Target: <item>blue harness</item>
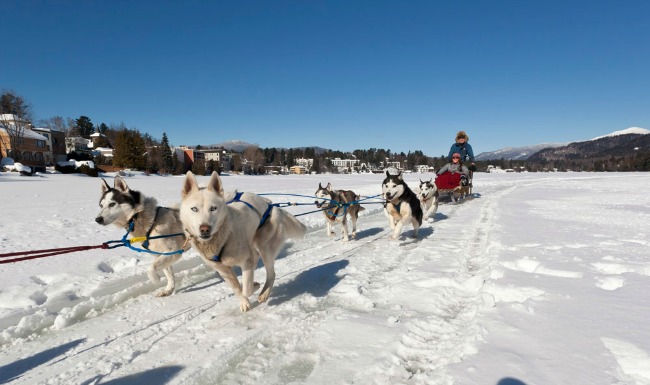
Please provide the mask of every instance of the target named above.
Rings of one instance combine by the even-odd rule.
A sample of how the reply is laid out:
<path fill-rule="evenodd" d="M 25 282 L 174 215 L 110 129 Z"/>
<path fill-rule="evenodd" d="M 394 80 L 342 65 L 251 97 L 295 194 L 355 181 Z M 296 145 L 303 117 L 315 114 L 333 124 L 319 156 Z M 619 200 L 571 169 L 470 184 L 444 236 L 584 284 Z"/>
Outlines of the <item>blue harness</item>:
<path fill-rule="evenodd" d="M 244 201 L 239 198 L 245 193 L 241 192 L 237 192 L 234 197 L 229 201 L 225 204 L 230 204 L 239 202 L 244 204 L 257 213 L 261 217 L 260 222 L 257 228 L 258 229 L 262 227 L 270 216 L 271 212 L 273 208 L 277 204 L 269 204 L 267 208 L 263 214 L 261 214 L 257 211 L 255 207 L 248 202 Z M 221 262 L 221 255 L 226 245 L 225 242 L 224 244 L 219 252 L 210 259 L 216 262 Z"/>

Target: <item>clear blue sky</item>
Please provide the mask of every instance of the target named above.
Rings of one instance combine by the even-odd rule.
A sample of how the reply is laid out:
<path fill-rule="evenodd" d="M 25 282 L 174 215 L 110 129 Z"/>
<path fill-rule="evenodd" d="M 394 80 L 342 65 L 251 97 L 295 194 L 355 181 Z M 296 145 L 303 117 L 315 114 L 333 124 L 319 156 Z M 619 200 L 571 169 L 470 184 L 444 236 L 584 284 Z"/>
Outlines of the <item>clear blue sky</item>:
<path fill-rule="evenodd" d="M 0 3 L 4 41 L 0 72 L 0 89 L 13 90 L 30 102 L 37 118 L 89 116 L 94 123 L 123 123 L 160 139 L 165 131 L 173 145 L 211 144 L 237 139 L 267 147 L 318 146 L 346 151 L 375 147 L 405 152 L 419 150 L 430 156 L 446 154 L 458 129 L 466 130 L 476 154 L 509 146 L 582 140 L 634 126 L 650 129 L 650 0 L 528 1 L 383 1 L 379 0 L 311 1 L 35 1 L 5 0 Z"/>

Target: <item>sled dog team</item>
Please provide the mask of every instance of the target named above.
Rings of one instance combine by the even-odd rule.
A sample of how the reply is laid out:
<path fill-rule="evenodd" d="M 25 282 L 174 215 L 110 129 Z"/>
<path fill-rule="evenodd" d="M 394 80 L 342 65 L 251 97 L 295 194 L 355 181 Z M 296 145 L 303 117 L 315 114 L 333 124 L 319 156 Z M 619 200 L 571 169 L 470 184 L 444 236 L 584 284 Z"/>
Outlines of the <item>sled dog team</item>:
<path fill-rule="evenodd" d="M 257 298 L 260 304 L 269 298 L 275 279 L 274 261 L 288 238 L 299 239 L 305 236 L 306 226 L 290 214 L 263 197 L 252 193 L 225 192 L 219 174 L 213 172 L 206 187 L 200 187 L 193 173 L 188 172 L 182 186 L 180 207 L 160 207 L 155 198 L 146 196 L 139 191 L 131 190 L 123 178 L 116 176 L 113 188 L 102 178 L 100 203 L 100 211 L 95 220 L 100 225 L 112 225 L 126 229 L 132 237 L 144 238 L 143 247 L 156 255 L 147 272 L 149 280 L 154 283 L 160 282 L 159 270 L 167 277 L 166 286 L 155 294 L 160 297 L 171 295 L 176 287 L 172 266 L 190 246 L 198 251 L 205 264 L 217 271 L 230 286 L 239 300 L 241 312 L 251 309 L 249 298 L 261 285 L 254 281 L 254 272 L 261 256 L 266 272 L 266 280 Z M 405 225 L 412 224 L 415 239 L 424 217 L 433 220 L 438 207 L 438 190 L 431 181 L 421 181 L 417 195 L 405 184 L 401 172 L 394 176 L 387 172 L 382 185 L 382 195 L 385 200 L 385 210 L 392 232 L 391 239 L 398 239 Z M 347 218 L 352 222 L 352 238 L 356 238 L 356 225 L 359 213 L 365 209 L 359 204 L 360 196 L 349 190 L 333 190 L 329 182 L 324 188 L 319 182 L 315 204 L 326 218 L 328 236 L 332 237 L 334 225 L 340 222 L 343 241 L 349 241 Z M 241 268 L 241 284 L 233 269 L 234 265 Z"/>

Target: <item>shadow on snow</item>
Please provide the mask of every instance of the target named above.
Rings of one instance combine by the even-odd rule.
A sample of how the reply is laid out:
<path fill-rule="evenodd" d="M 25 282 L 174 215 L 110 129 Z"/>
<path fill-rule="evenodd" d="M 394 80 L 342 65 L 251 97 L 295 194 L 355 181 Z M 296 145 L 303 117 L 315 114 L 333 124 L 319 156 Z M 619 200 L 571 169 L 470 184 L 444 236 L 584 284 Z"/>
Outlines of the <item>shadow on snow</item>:
<path fill-rule="evenodd" d="M 101 384 L 106 385 L 134 385 L 151 384 L 162 385 L 172 380 L 183 368 L 182 366 L 172 365 L 153 369 L 123 377 L 107 381 L 100 381 Z M 97 380 L 101 380 L 104 376 L 98 376 L 83 382 L 81 385 L 97 384 Z"/>
<path fill-rule="evenodd" d="M 298 274 L 295 279 L 279 286 L 273 290 L 272 298 L 268 300 L 269 305 L 278 305 L 290 300 L 293 298 L 305 293 L 310 294 L 315 297 L 325 297 L 331 289 L 344 277 L 337 276 L 338 271 L 343 269 L 350 263 L 346 260 L 340 260 L 313 267 Z"/>
<path fill-rule="evenodd" d="M 14 362 L 4 366 L 0 367 L 0 383 L 6 383 L 21 377 L 24 373 L 41 365 L 59 356 L 63 355 L 68 351 L 85 341 L 85 338 L 81 338 L 67 343 L 44 351 L 23 359 Z"/>

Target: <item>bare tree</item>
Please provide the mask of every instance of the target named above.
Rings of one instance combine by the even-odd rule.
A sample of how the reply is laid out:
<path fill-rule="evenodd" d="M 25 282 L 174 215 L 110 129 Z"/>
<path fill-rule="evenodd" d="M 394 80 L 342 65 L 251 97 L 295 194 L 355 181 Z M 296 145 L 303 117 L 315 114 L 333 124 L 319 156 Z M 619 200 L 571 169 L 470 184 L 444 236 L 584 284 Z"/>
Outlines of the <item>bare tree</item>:
<path fill-rule="evenodd" d="M 263 165 L 264 161 L 264 153 L 260 150 L 258 146 L 249 146 L 244 150 L 243 155 L 247 162 L 249 162 L 254 173 L 259 173 Z"/>
<path fill-rule="evenodd" d="M 20 147 L 23 141 L 26 131 L 31 125 L 32 118 L 31 107 L 22 97 L 17 95 L 12 91 L 4 91 L 0 98 L 0 130 L 3 130 L 6 135 L 0 135 L 0 145 L 4 148 L 8 155 L 8 149 L 11 149 L 13 160 L 20 160 Z"/>
<path fill-rule="evenodd" d="M 54 116 L 47 119 L 42 119 L 38 122 L 39 126 L 45 127 L 57 131 L 66 132 L 68 128 L 66 124 L 66 120 L 60 116 Z"/>

